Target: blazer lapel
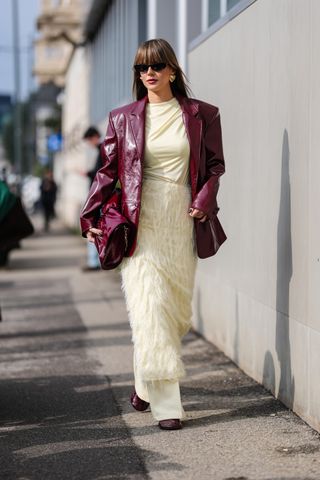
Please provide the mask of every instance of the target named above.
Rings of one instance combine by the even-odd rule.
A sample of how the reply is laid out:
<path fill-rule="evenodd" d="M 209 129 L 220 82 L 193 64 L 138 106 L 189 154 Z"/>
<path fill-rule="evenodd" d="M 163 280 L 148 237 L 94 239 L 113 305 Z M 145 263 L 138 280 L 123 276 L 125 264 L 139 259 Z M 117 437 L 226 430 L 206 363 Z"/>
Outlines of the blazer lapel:
<path fill-rule="evenodd" d="M 132 109 L 129 117 L 130 119 L 130 123 L 136 145 L 137 150 L 141 161 L 143 160 L 144 152 L 145 128 L 145 110 L 148 96 L 146 96 L 140 100 L 135 103 L 133 109 Z"/>
<path fill-rule="evenodd" d="M 190 175 L 192 195 L 195 196 L 197 188 L 198 175 L 200 162 L 201 148 L 202 122 L 198 116 L 199 106 L 197 102 L 181 96 L 179 95 L 175 95 L 180 104 L 182 110 L 182 114 L 190 146 Z M 143 162 L 144 153 L 145 131 L 145 114 L 146 104 L 148 100 L 147 95 L 144 98 L 136 102 L 129 115 L 131 127 L 140 161 Z"/>
<path fill-rule="evenodd" d="M 182 110 L 183 118 L 190 146 L 190 175 L 192 192 L 193 196 L 196 194 L 201 151 L 200 152 L 201 146 L 202 123 L 200 118 L 197 117 L 199 109 L 198 103 L 187 98 L 177 95 L 177 98 L 180 104 Z"/>

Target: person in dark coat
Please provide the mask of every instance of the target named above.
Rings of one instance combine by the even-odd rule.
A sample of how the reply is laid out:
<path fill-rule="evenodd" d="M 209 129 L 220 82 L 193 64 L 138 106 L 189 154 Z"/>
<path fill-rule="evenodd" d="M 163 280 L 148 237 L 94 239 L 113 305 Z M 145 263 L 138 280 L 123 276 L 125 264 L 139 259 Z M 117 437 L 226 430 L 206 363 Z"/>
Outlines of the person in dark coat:
<path fill-rule="evenodd" d="M 86 176 L 90 179 L 90 186 L 91 186 L 97 172 L 103 165 L 102 157 L 100 152 L 101 140 L 101 134 L 95 126 L 91 126 L 84 132 L 83 138 L 86 142 L 90 146 L 98 150 L 96 161 L 94 167 L 90 170 L 86 172 Z M 100 270 L 100 263 L 97 251 L 95 245 L 88 241 L 87 252 L 87 266 L 83 267 L 83 271 L 88 272 L 93 271 Z"/>
<path fill-rule="evenodd" d="M 0 179 L 0 267 L 6 267 L 9 261 L 9 252 L 15 248 L 19 248 L 19 241 L 24 238 L 30 235 L 35 231 L 32 224 L 22 205 L 20 198 L 15 195 L 10 191 L 6 182 Z"/>
<path fill-rule="evenodd" d="M 52 171 L 48 171 L 44 176 L 40 187 L 41 197 L 41 205 L 43 210 L 44 220 L 44 230 L 48 233 L 51 219 L 55 217 L 55 206 L 57 190 L 57 186 L 54 180 Z"/>
<path fill-rule="evenodd" d="M 93 126 L 90 126 L 86 131 L 83 136 L 83 138 L 89 145 L 98 150 L 96 161 L 94 168 L 93 168 L 87 172 L 87 176 L 89 177 L 90 181 L 90 187 L 91 185 L 97 172 L 103 165 L 102 157 L 100 151 L 101 143 L 101 135 L 97 128 Z"/>

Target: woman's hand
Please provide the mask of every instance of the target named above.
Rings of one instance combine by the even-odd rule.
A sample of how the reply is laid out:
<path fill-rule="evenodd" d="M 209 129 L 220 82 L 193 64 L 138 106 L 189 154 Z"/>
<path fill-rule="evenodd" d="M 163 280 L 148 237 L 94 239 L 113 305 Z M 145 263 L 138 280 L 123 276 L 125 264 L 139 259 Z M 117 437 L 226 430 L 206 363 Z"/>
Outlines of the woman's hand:
<path fill-rule="evenodd" d="M 189 214 L 192 218 L 193 217 L 200 219 L 200 222 L 205 222 L 207 219 L 207 215 L 203 212 L 200 210 L 191 207 L 189 210 Z"/>
<path fill-rule="evenodd" d="M 101 236 L 103 232 L 102 231 L 102 230 L 95 228 L 94 229 L 93 227 L 89 229 L 87 233 L 87 239 L 92 243 L 94 243 L 94 240 L 96 235 Z"/>

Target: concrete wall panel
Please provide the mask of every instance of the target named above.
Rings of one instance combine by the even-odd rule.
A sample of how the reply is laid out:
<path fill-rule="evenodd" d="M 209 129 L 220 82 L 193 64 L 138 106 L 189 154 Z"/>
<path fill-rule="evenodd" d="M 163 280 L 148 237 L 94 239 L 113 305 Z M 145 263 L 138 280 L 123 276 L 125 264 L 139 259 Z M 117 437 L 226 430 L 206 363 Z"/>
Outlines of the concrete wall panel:
<path fill-rule="evenodd" d="M 318 0 L 301 1 L 297 0 L 258 0 L 207 39 L 193 48 L 189 55 L 189 74 L 195 96 L 220 107 L 226 165 L 226 174 L 222 178 L 218 201 L 221 209 L 219 216 L 228 236 L 228 240 L 215 257 L 199 262 L 194 299 L 194 323 L 207 337 L 218 345 L 248 373 L 271 389 L 276 395 L 318 429 L 320 419 L 320 405 L 316 405 L 313 386 L 319 383 L 319 373 L 315 365 L 318 357 L 315 351 L 320 325 L 320 230 L 317 211 L 320 200 L 319 178 L 320 122 L 320 65 L 317 59 L 320 45 L 319 21 L 320 7 Z"/>

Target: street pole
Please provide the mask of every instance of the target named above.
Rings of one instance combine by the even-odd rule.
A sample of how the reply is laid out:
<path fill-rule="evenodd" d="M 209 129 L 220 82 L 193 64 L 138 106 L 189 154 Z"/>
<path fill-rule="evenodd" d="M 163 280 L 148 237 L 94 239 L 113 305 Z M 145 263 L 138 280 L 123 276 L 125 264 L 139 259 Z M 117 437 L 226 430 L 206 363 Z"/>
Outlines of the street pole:
<path fill-rule="evenodd" d="M 22 133 L 21 110 L 21 91 L 20 68 L 20 49 L 19 41 L 20 43 L 19 34 L 19 21 L 18 0 L 12 0 L 12 15 L 13 37 L 13 52 L 14 74 L 14 145 L 14 161 L 15 173 L 19 175 L 21 174 L 22 158 Z"/>
<path fill-rule="evenodd" d="M 34 149 L 35 140 L 34 123 L 34 102 L 32 93 L 33 85 L 32 66 L 33 68 L 33 34 L 29 35 L 28 56 L 28 94 L 27 113 L 28 117 L 27 140 L 26 144 L 27 146 L 27 173 L 31 175 L 33 171 Z"/>
<path fill-rule="evenodd" d="M 30 34 L 28 40 L 27 56 L 28 72 L 28 96 L 30 97 L 32 93 L 33 87 L 33 71 L 32 73 L 33 65 L 33 34 Z"/>

